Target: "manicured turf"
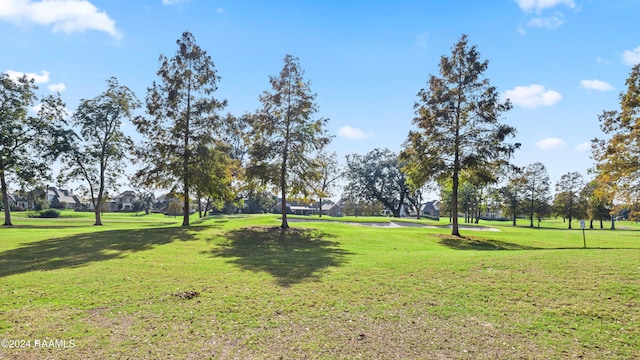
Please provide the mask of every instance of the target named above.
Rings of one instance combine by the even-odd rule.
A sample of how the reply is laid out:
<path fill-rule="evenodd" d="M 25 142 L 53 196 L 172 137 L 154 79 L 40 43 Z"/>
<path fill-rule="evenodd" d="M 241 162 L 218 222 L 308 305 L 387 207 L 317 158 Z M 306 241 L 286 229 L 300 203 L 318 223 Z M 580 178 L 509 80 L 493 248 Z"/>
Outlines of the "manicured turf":
<path fill-rule="evenodd" d="M 91 214 L 65 213 L 61 219 L 31 219 L 20 213 L 14 214 L 14 228 L 0 228 L 0 338 L 25 348 L 0 348 L 0 358 L 37 359 L 129 358 L 134 359 L 358 358 L 501 359 L 632 359 L 640 356 L 640 226 L 620 222 L 616 231 L 586 230 L 587 249 L 583 249 L 582 230 L 565 230 L 562 221 L 544 221 L 540 230 L 498 222 L 480 222 L 499 231 L 462 230 L 464 240 L 450 237 L 448 228 L 356 226 L 337 222 L 291 222 L 292 229 L 281 234 L 277 215 L 219 216 L 197 221 L 191 229 L 179 228 L 180 220 L 159 215 L 105 214 L 103 227 L 93 227 Z M 439 222 L 422 220 L 429 227 Z"/>

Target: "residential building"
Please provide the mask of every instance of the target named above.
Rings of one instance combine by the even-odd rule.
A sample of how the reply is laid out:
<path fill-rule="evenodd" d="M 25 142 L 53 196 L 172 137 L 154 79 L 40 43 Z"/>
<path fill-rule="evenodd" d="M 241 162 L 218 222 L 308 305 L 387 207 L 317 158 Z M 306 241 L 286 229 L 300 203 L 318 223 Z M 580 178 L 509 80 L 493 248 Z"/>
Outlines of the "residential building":
<path fill-rule="evenodd" d="M 73 194 L 73 190 L 68 190 L 58 189 L 55 187 L 48 187 L 47 192 L 47 198 L 50 207 L 55 208 L 78 209 L 82 207 L 82 203 L 79 197 Z"/>
<path fill-rule="evenodd" d="M 128 190 L 130 191 L 125 191 L 121 193 L 114 198 L 115 204 L 115 211 L 133 211 L 133 202 L 137 199 L 135 192 Z"/>

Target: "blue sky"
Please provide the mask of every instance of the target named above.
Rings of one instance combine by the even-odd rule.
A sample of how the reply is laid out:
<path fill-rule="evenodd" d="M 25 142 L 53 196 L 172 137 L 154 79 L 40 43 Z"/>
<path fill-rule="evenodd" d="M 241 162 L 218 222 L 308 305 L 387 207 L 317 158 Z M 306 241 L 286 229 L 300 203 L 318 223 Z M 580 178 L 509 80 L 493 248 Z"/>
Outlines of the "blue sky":
<path fill-rule="evenodd" d="M 175 42 L 186 29 L 193 33 L 199 45 L 213 58 L 221 79 L 216 97 L 230 101 L 224 112 L 240 115 L 259 108 L 258 96 L 269 87 L 268 76 L 278 74 L 285 54 L 297 55 L 316 94 L 321 116 L 330 118 L 328 131 L 336 137 L 330 147 L 342 158 L 349 153 L 365 153 L 379 146 L 398 152 L 412 126 L 413 105 L 430 74 L 437 74 L 439 60 L 463 34 L 469 35 L 469 40 L 490 63 L 486 74 L 502 95 L 511 99 L 515 106 L 502 120 L 518 129 L 516 141 L 523 144 L 512 161 L 522 166 L 539 161 L 546 165 L 554 183 L 567 171 L 585 172 L 592 164 L 588 142 L 600 134 L 598 116 L 604 110 L 619 109 L 618 96 L 633 65 L 640 62 L 640 29 L 636 26 L 640 13 L 640 0 L 573 0 L 329 1 L 157 0 L 2 0 L 0 7 L 0 30 L 3 42 L 0 71 L 33 74 L 43 94 L 59 90 L 71 111 L 81 98 L 93 98 L 106 88 L 105 80 L 114 75 L 143 100 L 148 86 L 155 80 L 159 54 L 171 56 L 176 52 Z M 134 135 L 132 125 L 125 127 Z"/>

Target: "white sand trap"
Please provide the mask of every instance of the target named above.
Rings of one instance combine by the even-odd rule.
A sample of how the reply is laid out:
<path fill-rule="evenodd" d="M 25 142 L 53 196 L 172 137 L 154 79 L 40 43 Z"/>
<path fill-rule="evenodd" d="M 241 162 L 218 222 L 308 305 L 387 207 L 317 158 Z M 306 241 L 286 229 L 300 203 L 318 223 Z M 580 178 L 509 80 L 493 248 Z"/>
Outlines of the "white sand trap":
<path fill-rule="evenodd" d="M 357 226 L 364 226 L 382 228 L 398 228 L 407 227 L 430 228 L 451 228 L 452 224 L 442 225 L 429 225 L 407 222 L 396 222 L 392 221 L 388 222 L 360 222 L 314 219 L 287 218 L 288 221 L 297 222 L 329 222 L 345 224 Z M 497 232 L 501 231 L 500 229 L 489 227 L 478 226 L 459 224 L 459 229 L 462 229 L 476 231 L 490 231 Z"/>

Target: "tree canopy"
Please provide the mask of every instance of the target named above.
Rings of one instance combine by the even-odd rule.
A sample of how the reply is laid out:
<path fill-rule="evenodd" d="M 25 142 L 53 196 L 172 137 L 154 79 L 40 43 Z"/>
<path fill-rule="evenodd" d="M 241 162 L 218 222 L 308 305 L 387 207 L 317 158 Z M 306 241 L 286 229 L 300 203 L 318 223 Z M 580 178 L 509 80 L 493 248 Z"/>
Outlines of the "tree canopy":
<path fill-rule="evenodd" d="M 401 169 L 401 162 L 396 154 L 385 148 L 386 149 L 375 149 L 364 155 L 352 154 L 347 156 L 347 161 L 346 178 L 348 182 L 345 188 L 345 192 L 355 197 L 369 201 L 376 200 L 383 204 L 392 213 L 394 217 L 400 217 L 403 206 L 410 206 L 408 199 L 411 191 L 405 174 Z"/>
<path fill-rule="evenodd" d="M 143 166 L 135 175 L 143 179 L 143 183 L 169 189 L 174 193 L 179 193 L 183 200 L 183 219 L 182 226 L 189 226 L 190 192 L 194 187 L 195 170 L 204 162 L 200 155 L 209 156 L 208 151 L 199 151 L 214 144 L 215 130 L 222 126 L 223 122 L 218 112 L 226 106 L 226 100 L 221 101 L 213 98 L 219 79 L 214 64 L 210 56 L 198 46 L 193 35 L 186 31 L 177 42 L 178 50 L 172 58 L 160 55 L 160 68 L 157 72 L 159 82 L 154 81 L 152 85 L 147 91 L 146 106 L 149 117 L 136 117 L 133 122 L 137 129 L 145 138 L 142 144 L 137 149 L 136 154 L 139 161 Z"/>
<path fill-rule="evenodd" d="M 601 130 L 609 137 L 605 139 L 593 138 L 592 143 L 592 156 L 596 163 L 596 180 L 599 184 L 596 188 L 596 195 L 602 199 L 615 200 L 629 204 L 640 200 L 640 64 L 636 64 L 633 68 L 626 82 L 627 89 L 619 95 L 620 103 L 620 110 L 611 110 L 603 111 L 599 118 Z"/>
<path fill-rule="evenodd" d="M 64 150 L 68 134 L 64 129 L 66 112 L 64 104 L 59 95 L 50 95 L 41 99 L 36 95 L 37 87 L 34 81 L 24 76 L 14 81 L 5 73 L 0 73 L 0 182 L 4 213 L 4 226 L 12 226 L 9 202 L 8 187 L 10 180 L 29 183 L 39 178 L 48 178 L 51 162 Z M 35 115 L 31 109 L 38 103 L 39 109 Z"/>
<path fill-rule="evenodd" d="M 81 100 L 80 104 L 72 117 L 72 125 L 80 129 L 78 133 L 73 132 L 70 149 L 62 160 L 65 167 L 61 177 L 65 180 L 81 180 L 88 186 L 88 193 L 93 204 L 95 215 L 95 225 L 102 225 L 101 214 L 107 189 L 116 189 L 119 180 L 124 174 L 125 160 L 133 147 L 133 140 L 122 131 L 122 121 L 126 119 L 132 119 L 134 111 L 141 105 L 134 93 L 125 86 L 119 84 L 116 78 L 110 78 L 107 82 L 107 90 L 94 98 Z"/>
<path fill-rule="evenodd" d="M 312 93 L 309 81 L 304 82 L 304 70 L 300 67 L 299 58 L 287 54 L 284 59 L 284 65 L 278 76 L 269 76 L 272 91 L 267 90 L 259 98 L 262 106 L 250 120 L 253 131 L 252 143 L 249 151 L 251 160 L 247 172 L 250 177 L 275 186 L 281 193 L 282 229 L 288 228 L 286 208 L 287 208 L 287 194 L 298 195 L 309 195 L 311 191 L 309 184 L 321 177 L 321 165 L 316 155 L 332 140 L 325 130 L 328 118 L 315 118 L 319 106 L 315 102 L 316 94 Z"/>
<path fill-rule="evenodd" d="M 489 79 L 485 77 L 484 73 L 488 67 L 488 61 L 482 61 L 476 47 L 468 45 L 468 37 L 464 34 L 453 47 L 451 55 L 441 57 L 440 66 L 440 76 L 430 75 L 426 89 L 421 89 L 414 107 L 416 113 L 412 123 L 419 129 L 410 131 L 401 156 L 407 162 L 406 171 L 412 182 L 420 184 L 434 178 L 440 180 L 451 178 L 453 183 L 451 208 L 453 215 L 452 235 L 459 236 L 458 221 L 458 196 L 459 178 L 461 171 L 475 172 L 487 176 L 487 181 L 492 181 L 490 175 L 496 172 L 486 171 L 506 165 L 510 157 L 520 145 L 506 142 L 507 139 L 514 136 L 515 128 L 498 122 L 503 113 L 511 109 L 511 104 L 508 100 L 501 102 L 496 88 L 490 85 Z"/>

